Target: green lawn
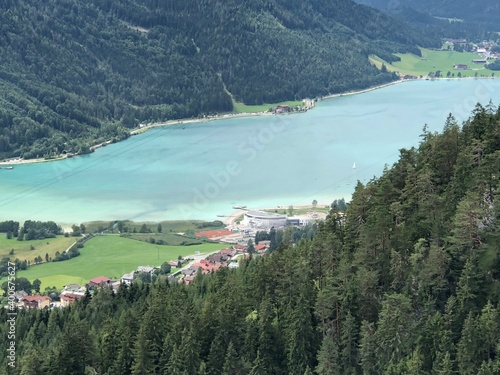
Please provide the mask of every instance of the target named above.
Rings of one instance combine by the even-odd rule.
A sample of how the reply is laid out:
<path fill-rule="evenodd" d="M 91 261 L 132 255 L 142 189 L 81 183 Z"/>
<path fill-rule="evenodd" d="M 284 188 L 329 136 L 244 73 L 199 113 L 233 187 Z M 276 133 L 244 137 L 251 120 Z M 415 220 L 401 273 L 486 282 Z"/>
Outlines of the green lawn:
<path fill-rule="evenodd" d="M 166 261 L 174 260 L 180 255 L 185 256 L 194 254 L 195 252 L 206 253 L 224 248 L 223 244 L 207 244 L 188 246 L 170 246 L 154 245 L 113 235 L 98 236 L 86 242 L 84 248 L 80 249 L 81 255 L 75 258 L 61 262 L 52 262 L 32 267 L 25 271 L 17 271 L 17 277 L 25 277 L 31 281 L 37 278 L 42 282 L 41 291 L 49 286 L 54 286 L 59 289 L 64 285 L 71 283 L 83 284 L 92 278 L 103 275 L 113 279 L 118 279 L 124 274 L 130 272 L 141 265 L 157 266 Z M 0 285 L 6 280 L 0 279 Z"/>
<path fill-rule="evenodd" d="M 237 102 L 233 102 L 233 108 L 234 106 L 233 113 L 246 113 L 267 112 L 271 108 L 280 105 L 287 105 L 291 107 L 300 106 L 304 105 L 302 101 L 287 101 L 285 102 L 277 103 L 273 104 L 251 105 L 246 105 L 242 103 Z"/>
<path fill-rule="evenodd" d="M 27 260 L 33 262 L 34 258 L 41 256 L 44 262 L 45 260 L 45 254 L 48 253 L 50 257 L 54 257 L 55 251 L 63 252 L 78 239 L 74 237 L 70 237 L 58 236 L 59 237 L 40 240 L 24 241 L 17 241 L 17 238 L 7 239 L 5 233 L 0 233 L 0 259 L 7 256 L 12 259 Z M 9 256 L 9 252 L 14 248 L 14 254 Z M 34 250 L 31 249 L 32 246 Z"/>
<path fill-rule="evenodd" d="M 375 56 L 370 56 L 370 61 L 379 67 L 383 62 L 390 71 L 398 71 L 403 74 L 410 74 L 420 76 L 425 76 L 432 72 L 441 71 L 442 76 L 446 77 L 448 71 L 455 74 L 455 78 L 460 71 L 462 77 L 474 77 L 477 72 L 479 77 L 484 76 L 491 76 L 492 71 L 484 68 L 482 64 L 473 64 L 472 59 L 480 59 L 479 55 L 473 53 L 449 51 L 438 51 L 421 48 L 422 54 L 422 58 L 413 54 L 397 54 L 401 59 L 401 61 L 390 64 Z M 456 70 L 452 67 L 457 64 L 466 64 L 469 68 L 478 70 Z"/>

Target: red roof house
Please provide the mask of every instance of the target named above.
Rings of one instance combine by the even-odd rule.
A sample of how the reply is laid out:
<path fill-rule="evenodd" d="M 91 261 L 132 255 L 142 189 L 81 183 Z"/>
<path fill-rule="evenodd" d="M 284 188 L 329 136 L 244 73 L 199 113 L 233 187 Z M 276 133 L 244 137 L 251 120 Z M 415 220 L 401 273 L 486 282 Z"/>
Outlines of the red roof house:
<path fill-rule="evenodd" d="M 65 307 L 70 305 L 76 301 L 84 297 L 84 296 L 80 294 L 70 293 L 72 292 L 67 292 L 60 295 L 61 305 L 61 306 Z"/>
<path fill-rule="evenodd" d="M 111 279 L 108 278 L 104 276 L 100 276 L 90 280 L 88 286 L 91 287 L 102 286 L 106 285 L 107 286 L 111 285 Z"/>
<path fill-rule="evenodd" d="M 20 302 L 22 303 L 25 308 L 36 308 L 41 309 L 50 305 L 50 301 L 51 301 L 50 297 L 46 296 L 42 296 L 38 294 L 35 295 L 23 297 Z"/>
<path fill-rule="evenodd" d="M 267 249 L 269 247 L 265 244 L 263 244 L 259 243 L 259 244 L 255 246 L 255 251 L 260 252 L 261 252 Z"/>

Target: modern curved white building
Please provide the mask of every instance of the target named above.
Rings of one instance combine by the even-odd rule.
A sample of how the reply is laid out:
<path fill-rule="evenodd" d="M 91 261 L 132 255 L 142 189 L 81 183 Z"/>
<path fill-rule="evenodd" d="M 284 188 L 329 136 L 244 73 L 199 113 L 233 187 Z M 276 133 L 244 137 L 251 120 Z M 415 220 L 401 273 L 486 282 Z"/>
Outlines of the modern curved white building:
<path fill-rule="evenodd" d="M 261 211 L 249 211 L 244 214 L 243 224 L 253 228 L 269 228 L 274 227 L 276 228 L 285 227 L 287 223 L 287 217 L 285 214 L 269 213 Z"/>

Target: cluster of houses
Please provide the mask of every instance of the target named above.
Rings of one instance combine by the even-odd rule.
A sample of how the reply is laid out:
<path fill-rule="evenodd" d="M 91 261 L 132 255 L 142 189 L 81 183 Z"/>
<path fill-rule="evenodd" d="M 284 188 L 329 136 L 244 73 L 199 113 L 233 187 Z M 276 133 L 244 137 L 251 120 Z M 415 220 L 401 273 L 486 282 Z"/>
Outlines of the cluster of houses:
<path fill-rule="evenodd" d="M 231 247 L 223 249 L 216 253 L 212 254 L 205 259 L 195 263 L 180 271 L 180 277 L 178 278 L 178 282 L 188 284 L 193 281 L 195 277 L 199 272 L 202 274 L 207 274 L 212 273 L 223 267 L 236 268 L 240 265 L 234 260 L 238 257 L 247 255 L 247 245 L 236 244 Z M 259 244 L 254 246 L 256 253 L 262 256 L 265 255 L 270 246 L 270 241 L 260 241 Z"/>
<path fill-rule="evenodd" d="M 64 286 L 59 296 L 61 301 L 53 301 L 49 296 L 37 294 L 29 295 L 23 290 L 17 291 L 14 295 L 14 299 L 17 304 L 17 308 L 26 309 L 34 308 L 41 309 L 49 307 L 65 307 L 84 297 L 87 292 L 92 290 L 97 287 L 107 286 L 111 287 L 115 290 L 119 289 L 120 282 L 114 282 L 110 279 L 104 276 L 100 276 L 90 280 L 84 287 L 77 284 L 71 284 Z"/>
<path fill-rule="evenodd" d="M 189 284 L 200 271 L 203 274 L 213 273 L 219 269 L 225 267 L 237 267 L 238 263 L 231 262 L 240 251 L 240 250 L 233 247 L 229 248 L 223 249 L 216 253 L 209 255 L 207 258 L 194 263 L 188 267 L 181 270 L 180 273 L 180 277 L 178 278 L 178 282 L 182 282 Z M 243 246 L 235 245 L 241 247 Z"/>
<path fill-rule="evenodd" d="M 32 308 L 36 308 L 41 309 L 50 306 L 51 301 L 50 297 L 37 294 L 33 295 L 28 295 L 24 290 L 20 290 L 14 294 L 14 298 L 17 303 L 18 308 L 23 308 L 27 309 Z"/>
<path fill-rule="evenodd" d="M 279 105 L 270 109 L 274 114 L 282 114 L 294 112 L 304 112 L 314 107 L 315 103 L 315 99 L 303 99 L 303 104 L 299 106 Z"/>
<path fill-rule="evenodd" d="M 151 278 L 155 272 L 155 270 L 159 270 L 159 267 L 143 266 L 139 266 L 137 269 L 129 273 L 123 275 L 120 280 L 123 284 L 127 285 L 131 285 L 134 279 L 137 278 L 140 273 L 144 273 L 149 274 Z"/>

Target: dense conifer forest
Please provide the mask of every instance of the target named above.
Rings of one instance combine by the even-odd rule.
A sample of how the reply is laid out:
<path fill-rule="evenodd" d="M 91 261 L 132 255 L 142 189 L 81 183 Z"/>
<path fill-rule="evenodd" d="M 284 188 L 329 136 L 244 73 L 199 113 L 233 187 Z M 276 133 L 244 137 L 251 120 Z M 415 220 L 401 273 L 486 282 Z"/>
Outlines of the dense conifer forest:
<path fill-rule="evenodd" d="M 479 0 L 473 1 L 461 0 L 356 0 L 356 2 L 379 9 L 404 22 L 410 24 L 419 29 L 427 35 L 439 38 L 445 37 L 458 39 L 463 38 L 473 42 L 478 42 L 484 40 L 498 39 L 498 25 L 500 21 L 500 3 L 495 0 Z M 450 23 L 450 19 L 456 20 Z"/>
<path fill-rule="evenodd" d="M 425 14 L 449 18 L 457 18 L 471 22 L 481 22 L 491 24 L 497 23 L 500 18 L 500 4 L 494 0 L 478 0 L 474 1 L 462 0 L 402 0 L 395 1 L 385 0 L 356 0 L 356 2 L 374 7 L 378 9 L 389 10 L 393 10 L 404 7 L 413 9 Z"/>
<path fill-rule="evenodd" d="M 234 1 L 199 0 L 195 1 L 157 0 L 46 0 L 5 0 L 0 5 L 0 157 L 51 157 L 64 153 L 89 153 L 89 145 L 108 140 L 119 140 L 128 136 L 128 129 L 141 123 L 193 117 L 233 110 L 232 99 L 249 104 L 272 103 L 358 89 L 395 80 L 394 75 L 371 66 L 367 57 L 374 52 L 388 61 L 396 59 L 392 52 L 420 51 L 415 46 L 438 46 L 439 42 L 420 33 L 380 12 L 347 0 L 312 1 L 280 0 Z"/>
<path fill-rule="evenodd" d="M 135 283 L 114 295 L 106 288 L 68 308 L 39 311 L 20 311 L 17 317 L 17 367 L 11 374 L 105 374 L 109 375 L 144 374 L 291 374 L 295 375 L 370 374 L 500 374 L 500 227 L 498 203 L 500 168 L 500 110 L 490 105 L 486 107 L 478 105 L 469 120 L 460 126 L 450 114 L 441 134 L 424 131 L 418 148 L 401 149 L 399 160 L 380 177 L 365 184 L 359 183 L 344 215 L 334 204 L 326 221 L 320 225 L 313 239 L 305 238 L 295 244 L 281 246 L 265 257 L 258 256 L 243 262 L 237 270 L 222 269 L 211 275 L 198 275 L 189 286 L 159 282 L 153 284 Z M 7 340 L 0 340 L 0 371 L 6 371 Z M 0 337 L 7 337 L 6 325 L 1 324 Z M 2 308 L 0 319 L 7 320 L 7 312 Z"/>

